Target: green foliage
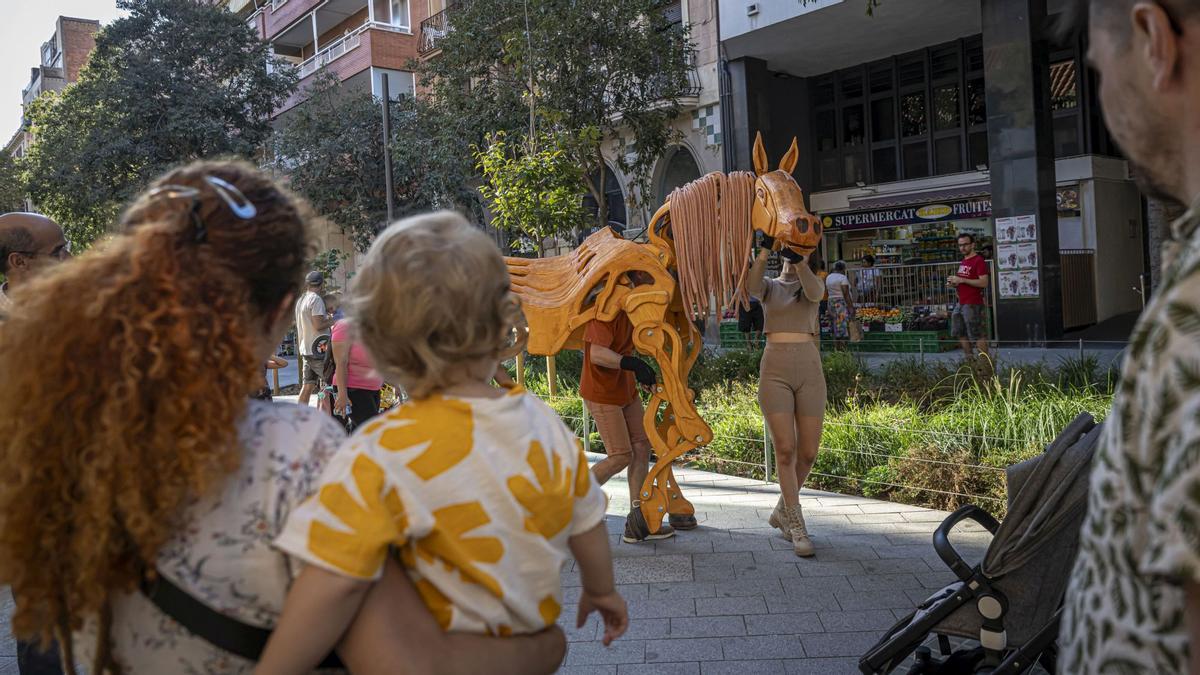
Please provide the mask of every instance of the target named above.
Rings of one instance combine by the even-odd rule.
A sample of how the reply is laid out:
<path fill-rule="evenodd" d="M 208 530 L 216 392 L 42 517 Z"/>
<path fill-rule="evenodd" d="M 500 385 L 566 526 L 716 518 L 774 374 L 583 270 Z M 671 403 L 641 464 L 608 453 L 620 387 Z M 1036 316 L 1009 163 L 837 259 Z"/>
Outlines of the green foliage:
<path fill-rule="evenodd" d="M 58 94 L 42 97 L 29 110 L 35 140 L 23 163 L 31 196 L 40 208 L 63 225 L 73 244 L 85 246 L 114 224 L 121 205 L 163 171 L 192 159 L 230 155 L 252 158 L 271 132 L 269 116 L 295 87 L 295 75 L 285 68 L 269 74 L 265 66 L 272 53 L 243 20 L 219 6 L 193 0 L 118 0 L 118 7 L 129 14 L 112 22 L 97 35 L 96 46 L 78 81 Z"/>
<path fill-rule="evenodd" d="M 587 191 L 600 203 L 599 224 L 607 221 L 601 140 L 622 134 L 631 138 L 637 157 L 619 157 L 620 170 L 646 184 L 653 163 L 678 136 L 670 125 L 680 111 L 679 100 L 687 91 L 693 48 L 685 33 L 669 25 L 662 13 L 659 0 L 600 0 L 564 3 L 557 0 L 476 0 L 455 5 L 450 20 L 454 29 L 438 42 L 442 54 L 421 64 L 420 77 L 431 86 L 431 99 L 468 142 L 483 146 L 488 132 L 529 132 L 531 104 L 536 125 L 578 137 L 589 129 L 596 131 L 571 154 L 586 178 Z"/>
<path fill-rule="evenodd" d="M 587 216 L 579 197 L 585 186 L 583 173 L 569 152 L 569 147 L 577 141 L 563 134 L 543 133 L 518 145 L 509 142 L 504 131 L 487 135 L 484 147 L 475 151 L 484 183 L 479 192 L 488 202 L 496 229 L 528 237 L 540 255 L 545 238 L 572 232 L 586 220 Z"/>
<path fill-rule="evenodd" d="M 365 251 L 386 223 L 386 196 L 385 153 L 381 102 L 367 89 L 344 84 L 333 74 L 321 73 L 307 91 L 309 99 L 285 115 L 274 145 L 278 167 L 289 175 L 290 185 L 351 237 L 357 250 Z M 411 98 L 391 102 L 392 134 L 388 147 L 392 157 L 395 218 L 442 208 L 458 209 L 477 219 L 481 213 L 472 178 L 457 160 L 470 150 L 436 110 Z"/>
<path fill-rule="evenodd" d="M 26 193 L 25 182 L 13 157 L 6 152 L 0 152 L 0 213 L 22 210 Z"/>
<path fill-rule="evenodd" d="M 320 272 L 325 280 L 325 292 L 340 290 L 334 281 L 334 274 L 349 258 L 349 254 L 335 248 L 320 253 L 309 262 L 310 269 Z"/>

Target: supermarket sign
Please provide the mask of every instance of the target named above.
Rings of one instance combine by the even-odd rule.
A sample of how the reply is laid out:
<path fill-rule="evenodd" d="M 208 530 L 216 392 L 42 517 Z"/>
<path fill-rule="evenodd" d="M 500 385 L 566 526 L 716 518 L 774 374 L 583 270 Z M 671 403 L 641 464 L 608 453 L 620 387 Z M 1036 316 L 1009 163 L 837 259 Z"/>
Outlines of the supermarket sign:
<path fill-rule="evenodd" d="M 991 216 L 992 207 L 990 198 L 985 197 L 972 200 L 878 210 L 826 215 L 821 219 L 825 230 L 834 231 L 890 227 L 953 220 L 986 218 Z"/>

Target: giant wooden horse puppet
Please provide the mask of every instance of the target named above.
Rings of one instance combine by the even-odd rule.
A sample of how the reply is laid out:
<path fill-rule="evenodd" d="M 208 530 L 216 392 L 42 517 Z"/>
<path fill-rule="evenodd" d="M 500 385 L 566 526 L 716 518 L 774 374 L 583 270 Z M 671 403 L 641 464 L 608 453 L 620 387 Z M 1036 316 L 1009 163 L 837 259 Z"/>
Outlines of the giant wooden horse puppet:
<path fill-rule="evenodd" d="M 610 321 L 623 311 L 632 323 L 636 350 L 656 360 L 662 379 L 653 389 L 643 422 L 657 458 L 641 487 L 641 509 L 652 532 L 657 532 L 666 513 L 672 525 L 682 530 L 695 527 L 694 509 L 674 480 L 671 464 L 684 453 L 710 442 L 713 434 L 694 406 L 694 393 L 687 385 L 689 373 L 702 350 L 702 338 L 690 319 L 708 315 L 712 296 L 725 306 L 747 300 L 742 287 L 755 230 L 773 237 L 777 242 L 807 256 L 820 244 L 820 221 L 805 208 L 802 191 L 791 175 L 799 156 L 795 139 L 776 171 L 769 171 L 760 134 L 753 152 L 755 172 L 711 173 L 676 190 L 654 215 L 647 229 L 647 243 L 638 243 L 618 237 L 608 227 L 593 234 L 571 253 L 544 259 L 507 258 L 513 291 L 520 297 L 529 326 L 528 353 L 550 356 L 564 349 L 582 349 L 585 326 L 594 319 Z"/>

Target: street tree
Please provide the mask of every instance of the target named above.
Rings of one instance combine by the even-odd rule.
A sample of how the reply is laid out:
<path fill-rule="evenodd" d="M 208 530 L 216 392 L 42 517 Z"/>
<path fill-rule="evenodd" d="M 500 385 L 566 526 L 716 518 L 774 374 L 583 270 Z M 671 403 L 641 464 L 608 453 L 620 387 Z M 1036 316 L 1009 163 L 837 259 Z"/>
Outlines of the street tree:
<path fill-rule="evenodd" d="M 454 5 L 449 20 L 452 29 L 437 43 L 442 54 L 421 64 L 422 81 L 429 83 L 432 105 L 456 116 L 456 125 L 471 142 L 483 146 L 486 134 L 499 130 L 536 139 L 539 127 L 578 138 L 588 129 L 598 130 L 589 143 L 575 144 L 573 158 L 585 177 L 584 186 L 599 206 L 597 220 L 603 226 L 608 218 L 604 188 L 607 169 L 601 149 L 604 140 L 622 138 L 627 141 L 617 154 L 617 166 L 645 191 L 653 164 L 679 136 L 671 124 L 681 111 L 679 102 L 688 92 L 694 50 L 682 25 L 669 21 L 662 11 L 662 0 L 593 0 L 589 2 L 563 2 L 559 0 L 474 0 Z"/>
<path fill-rule="evenodd" d="M 13 157 L 8 152 L 0 152 L 0 213 L 23 210 L 26 192 L 23 178 Z"/>
<path fill-rule="evenodd" d="M 443 121 L 436 112 L 410 97 L 391 102 L 392 136 L 385 148 L 383 140 L 382 102 L 368 89 L 345 84 L 331 73 L 319 73 L 306 93 L 306 101 L 283 115 L 272 147 L 277 168 L 288 176 L 290 186 L 310 201 L 316 210 L 350 236 L 357 250 L 365 252 L 378 232 L 386 225 L 386 182 L 384 164 L 387 150 L 392 154 L 395 217 L 441 208 L 451 208 L 479 217 L 479 196 L 471 186 L 475 181 L 456 158 L 469 155 L 469 146 L 462 137 L 456 138 L 453 123 Z"/>
<path fill-rule="evenodd" d="M 191 0 L 118 0 L 117 5 L 128 13 L 98 32 L 95 49 L 77 82 L 61 92 L 41 97 L 29 110 L 35 140 L 23 163 L 29 191 L 37 206 L 63 224 L 73 244 L 86 245 L 114 224 L 123 203 L 169 167 L 200 158 L 223 156 L 255 157 L 271 132 L 269 116 L 295 88 L 295 74 L 288 68 L 267 68 L 272 53 L 245 22 L 216 4 Z"/>

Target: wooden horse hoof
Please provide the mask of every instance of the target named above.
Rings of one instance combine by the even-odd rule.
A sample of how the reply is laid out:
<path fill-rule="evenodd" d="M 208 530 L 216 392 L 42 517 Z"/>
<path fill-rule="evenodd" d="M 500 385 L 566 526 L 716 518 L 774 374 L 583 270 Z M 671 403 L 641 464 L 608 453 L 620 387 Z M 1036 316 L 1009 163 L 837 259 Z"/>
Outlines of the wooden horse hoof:
<path fill-rule="evenodd" d="M 680 515 L 670 514 L 668 520 L 671 527 L 678 531 L 683 531 L 695 529 L 699 526 L 696 518 L 692 515 L 684 514 Z"/>

